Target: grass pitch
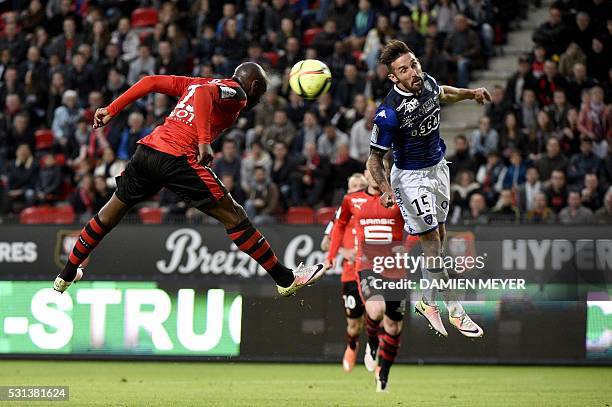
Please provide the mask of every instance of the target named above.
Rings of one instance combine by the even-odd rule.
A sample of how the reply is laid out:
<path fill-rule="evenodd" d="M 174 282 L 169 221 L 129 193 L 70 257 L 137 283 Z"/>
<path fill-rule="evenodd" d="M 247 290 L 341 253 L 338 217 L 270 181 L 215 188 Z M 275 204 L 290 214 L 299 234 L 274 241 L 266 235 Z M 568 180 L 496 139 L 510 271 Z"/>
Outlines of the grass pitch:
<path fill-rule="evenodd" d="M 612 367 L 539 367 L 475 366 L 425 366 L 403 365 L 394 366 L 391 373 L 389 394 L 376 394 L 372 376 L 359 364 L 351 374 L 344 373 L 340 365 L 203 363 L 20 361 L 5 361 L 0 361 L 0 385 L 70 386 L 70 402 L 57 405 L 100 406 L 334 406 L 488 406 L 612 406 Z M 48 405 L 48 402 L 28 403 L 0 402 L 0 405 Z"/>

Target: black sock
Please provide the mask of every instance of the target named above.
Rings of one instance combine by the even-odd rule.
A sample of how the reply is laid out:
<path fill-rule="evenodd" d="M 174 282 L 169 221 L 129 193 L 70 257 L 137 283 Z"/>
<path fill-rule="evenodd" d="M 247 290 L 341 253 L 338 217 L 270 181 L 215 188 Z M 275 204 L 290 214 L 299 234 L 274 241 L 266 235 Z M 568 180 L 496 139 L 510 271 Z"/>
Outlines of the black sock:
<path fill-rule="evenodd" d="M 294 280 L 294 276 L 292 270 L 286 267 L 279 262 L 275 266 L 271 268 L 268 272 L 272 278 L 273 278 L 277 285 L 281 287 L 288 287 L 292 284 Z"/>

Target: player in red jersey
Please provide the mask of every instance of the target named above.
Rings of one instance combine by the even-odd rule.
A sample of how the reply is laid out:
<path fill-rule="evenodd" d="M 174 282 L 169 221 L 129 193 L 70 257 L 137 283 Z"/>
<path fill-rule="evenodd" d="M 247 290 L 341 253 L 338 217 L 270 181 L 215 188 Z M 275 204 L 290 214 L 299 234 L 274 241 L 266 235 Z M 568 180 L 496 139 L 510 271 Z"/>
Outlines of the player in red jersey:
<path fill-rule="evenodd" d="M 83 273 L 81 265 L 106 234 L 110 232 L 133 206 L 155 194 L 163 187 L 170 189 L 189 204 L 221 222 L 237 247 L 258 262 L 276 282 L 279 293 L 284 296 L 290 296 L 303 286 L 312 284 L 323 276 L 325 269 L 323 264 L 305 267 L 301 263 L 296 270 L 291 270 L 280 263 L 267 241 L 251 223 L 242 207 L 235 202 L 222 183 L 208 166 L 213 158 L 213 152 L 210 145 L 222 131 L 234 123 L 241 111 L 253 108 L 267 90 L 267 77 L 262 67 L 256 63 L 246 62 L 237 67 L 231 79 L 218 79 L 157 75 L 143 78 L 106 107 L 95 111 L 93 128 L 98 128 L 105 125 L 124 108 L 136 100 L 152 92 L 156 92 L 179 97 L 179 101 L 164 123 L 154 129 L 152 133 L 141 140 L 125 171 L 117 179 L 117 189 L 107 204 L 92 218 L 81 232 L 65 266 L 54 282 L 54 289 L 62 293 L 75 281 L 79 280 Z"/>
<path fill-rule="evenodd" d="M 392 268 L 379 273 L 374 271 L 373 259 L 378 256 L 387 257 L 393 254 L 397 245 L 403 248 L 404 222 L 399 207 L 384 208 L 379 203 L 381 192 L 367 169 L 365 175 L 368 182 L 368 189 L 346 195 L 338 212 L 332 234 L 332 243 L 326 260 L 328 265 L 332 264 L 339 247 L 340 239 L 351 219 L 354 219 L 357 241 L 356 268 L 360 282 L 359 287 L 366 311 L 366 324 L 368 340 L 364 361 L 369 371 L 376 371 L 377 391 L 386 391 L 390 368 L 394 361 L 399 347 L 403 316 L 405 312 L 407 290 L 391 292 L 382 288 L 385 281 L 402 279 L 406 277 L 406 271 Z M 379 328 L 381 320 L 383 329 L 380 335 Z M 378 367 L 375 361 L 378 354 Z"/>
<path fill-rule="evenodd" d="M 355 268 L 355 257 L 356 249 L 355 232 L 353 222 L 354 218 L 351 218 L 348 225 L 346 226 L 338 252 L 342 257 L 342 273 L 341 277 L 342 289 L 342 296 L 347 323 L 346 334 L 347 345 L 342 360 L 343 369 L 347 372 L 351 372 L 356 362 L 359 345 L 358 339 L 363 327 L 364 306 L 359 294 L 357 274 Z M 363 174 L 357 173 L 351 176 L 348 181 L 348 186 L 347 195 L 363 190 L 367 189 L 367 181 Z M 334 222 L 332 220 L 326 228 L 324 239 L 321 244 L 323 250 L 327 252 L 330 248 Z"/>

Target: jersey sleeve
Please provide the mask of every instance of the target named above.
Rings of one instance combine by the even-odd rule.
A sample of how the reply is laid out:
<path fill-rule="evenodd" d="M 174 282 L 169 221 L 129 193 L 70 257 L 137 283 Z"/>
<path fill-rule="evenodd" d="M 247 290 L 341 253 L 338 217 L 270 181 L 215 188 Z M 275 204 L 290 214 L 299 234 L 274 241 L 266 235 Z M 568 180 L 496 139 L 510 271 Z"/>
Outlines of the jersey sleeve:
<path fill-rule="evenodd" d="M 378 109 L 377 113 L 374 119 L 374 123 L 371 135 L 370 143 L 370 147 L 384 151 L 388 150 L 391 148 L 395 131 L 398 126 L 396 115 L 394 110 L 382 104 Z"/>
<path fill-rule="evenodd" d="M 151 75 L 143 78 L 131 87 L 108 106 L 107 108 L 110 115 L 114 116 L 128 105 L 146 95 L 153 92 L 161 93 L 173 96 L 180 96 L 183 92 L 191 78 L 185 77 L 165 75 Z"/>
<path fill-rule="evenodd" d="M 197 88 L 194 98 L 194 112 L 196 120 L 196 127 L 199 144 L 211 144 L 213 137 L 212 132 L 211 117 L 213 108 L 213 104 L 218 102 L 219 98 L 219 90 L 217 86 L 209 84 Z"/>
<path fill-rule="evenodd" d="M 441 87 L 433 77 L 426 73 L 424 73 L 424 80 L 429 83 L 430 88 L 431 86 L 431 90 L 435 95 L 435 96 L 439 98 L 443 96 L 443 90 Z"/>
<path fill-rule="evenodd" d="M 331 261 L 336 257 L 343 240 L 346 228 L 352 216 L 349 197 L 345 196 L 342 203 L 341 207 L 338 209 L 331 233 L 331 237 L 330 248 L 328 254 L 327 259 Z"/>

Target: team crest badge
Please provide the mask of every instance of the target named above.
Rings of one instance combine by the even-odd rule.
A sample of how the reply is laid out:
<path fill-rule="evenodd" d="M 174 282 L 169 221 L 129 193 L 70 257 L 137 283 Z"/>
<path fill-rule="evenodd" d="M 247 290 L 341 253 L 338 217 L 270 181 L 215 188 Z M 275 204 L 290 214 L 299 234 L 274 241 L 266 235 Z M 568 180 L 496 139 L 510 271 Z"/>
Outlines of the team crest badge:
<path fill-rule="evenodd" d="M 432 87 L 429 81 L 425 81 L 425 82 L 424 86 L 426 90 L 431 92 L 432 91 Z"/>
<path fill-rule="evenodd" d="M 432 225 L 433 221 L 433 216 L 430 214 L 427 215 L 423 218 L 425 222 L 429 225 Z"/>

